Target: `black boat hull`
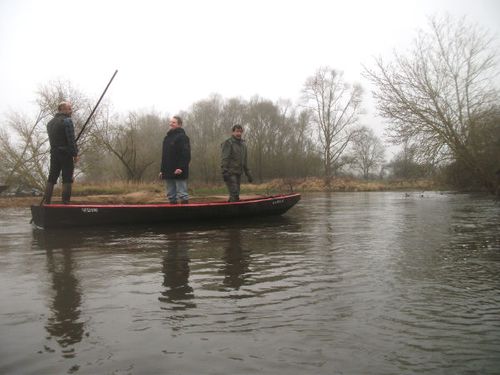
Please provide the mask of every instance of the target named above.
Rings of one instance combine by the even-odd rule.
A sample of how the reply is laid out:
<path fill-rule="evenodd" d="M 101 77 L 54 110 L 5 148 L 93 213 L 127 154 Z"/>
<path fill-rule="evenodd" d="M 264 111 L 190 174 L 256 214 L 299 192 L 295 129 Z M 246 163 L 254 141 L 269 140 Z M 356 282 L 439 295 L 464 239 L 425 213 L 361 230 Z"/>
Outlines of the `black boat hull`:
<path fill-rule="evenodd" d="M 244 200 L 237 202 L 224 202 L 194 203 L 182 205 L 162 204 L 126 204 L 116 205 L 82 204 L 68 205 L 56 204 L 31 206 L 32 222 L 37 226 L 43 228 L 52 228 L 133 224 L 149 224 L 169 222 L 204 221 L 261 216 L 280 215 L 286 212 L 300 200 L 300 194 L 288 194 L 255 199 Z"/>

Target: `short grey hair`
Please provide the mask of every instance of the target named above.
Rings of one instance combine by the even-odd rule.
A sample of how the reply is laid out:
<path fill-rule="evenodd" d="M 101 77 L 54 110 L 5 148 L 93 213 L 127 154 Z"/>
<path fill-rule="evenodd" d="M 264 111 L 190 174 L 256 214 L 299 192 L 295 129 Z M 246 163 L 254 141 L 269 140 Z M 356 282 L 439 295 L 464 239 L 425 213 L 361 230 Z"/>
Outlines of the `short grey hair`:
<path fill-rule="evenodd" d="M 63 101 L 58 104 L 57 110 L 60 111 L 64 110 L 70 103 L 66 101 Z"/>

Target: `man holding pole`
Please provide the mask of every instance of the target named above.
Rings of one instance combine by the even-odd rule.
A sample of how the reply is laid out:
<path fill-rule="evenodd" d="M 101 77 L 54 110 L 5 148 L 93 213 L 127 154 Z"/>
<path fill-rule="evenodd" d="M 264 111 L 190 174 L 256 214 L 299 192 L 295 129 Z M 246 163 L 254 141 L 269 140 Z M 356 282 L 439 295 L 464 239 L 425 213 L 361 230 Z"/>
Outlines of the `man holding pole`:
<path fill-rule="evenodd" d="M 74 165 L 78 160 L 78 150 L 75 138 L 74 126 L 71 118 L 72 112 L 72 107 L 71 103 L 65 101 L 58 104 L 58 112 L 47 125 L 50 147 L 50 165 L 49 174 L 44 196 L 44 202 L 50 205 L 53 192 L 53 189 L 62 171 L 62 200 L 63 204 L 69 204 L 71 196 L 72 185 L 73 179 Z"/>
<path fill-rule="evenodd" d="M 72 185 L 73 179 L 74 165 L 78 160 L 78 150 L 77 143 L 116 75 L 118 71 L 116 69 L 99 99 L 76 138 L 74 126 L 71 118 L 72 112 L 72 106 L 70 102 L 64 101 L 58 105 L 58 112 L 52 120 L 47 125 L 50 147 L 50 165 L 48 181 L 46 186 L 45 193 L 40 205 L 44 202 L 50 205 L 54 187 L 61 172 L 63 185 L 62 192 L 62 200 L 64 204 L 69 204 L 71 196 Z"/>

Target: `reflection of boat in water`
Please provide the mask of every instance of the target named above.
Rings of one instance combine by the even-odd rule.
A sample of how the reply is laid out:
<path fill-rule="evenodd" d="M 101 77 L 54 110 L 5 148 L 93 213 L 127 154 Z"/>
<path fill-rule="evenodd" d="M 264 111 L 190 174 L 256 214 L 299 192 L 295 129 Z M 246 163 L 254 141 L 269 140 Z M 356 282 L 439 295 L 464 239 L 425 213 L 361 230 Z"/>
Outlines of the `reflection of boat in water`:
<path fill-rule="evenodd" d="M 96 243 L 106 244 L 120 242 L 131 238 L 138 239 L 160 236 L 164 236 L 170 239 L 181 233 L 200 233 L 208 231 L 221 231 L 242 229 L 257 229 L 261 228 L 281 230 L 285 227 L 299 225 L 292 216 L 268 216 L 266 217 L 251 217 L 238 220 L 221 220 L 185 222 L 181 222 L 170 225 L 141 224 L 127 225 L 87 227 L 57 228 L 50 230 L 41 230 L 34 226 L 32 231 L 35 245 L 43 249 L 49 246 L 53 249 L 65 249 L 86 248 L 86 251 L 94 251 L 95 247 L 88 245 Z M 99 247 L 99 253 L 106 252 L 112 253 L 116 250 L 109 246 Z"/>
<path fill-rule="evenodd" d="M 32 217 L 34 224 L 40 227 L 47 228 L 125 224 L 142 224 L 174 222 L 200 221 L 204 222 L 221 219 L 236 219 L 250 217 L 258 217 L 283 214 L 296 204 L 301 198 L 300 194 L 287 194 L 242 200 L 238 202 L 213 202 L 193 203 L 181 205 L 165 204 L 71 204 L 67 205 L 57 204 L 31 206 Z"/>

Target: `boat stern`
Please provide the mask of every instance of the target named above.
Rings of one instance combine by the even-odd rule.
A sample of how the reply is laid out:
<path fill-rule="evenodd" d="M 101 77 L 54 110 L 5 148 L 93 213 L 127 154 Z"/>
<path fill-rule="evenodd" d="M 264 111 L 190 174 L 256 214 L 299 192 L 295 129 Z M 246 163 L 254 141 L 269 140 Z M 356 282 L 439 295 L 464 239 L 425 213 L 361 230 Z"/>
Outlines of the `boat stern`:
<path fill-rule="evenodd" d="M 44 219 L 44 206 L 42 205 L 32 205 L 31 208 L 32 217 L 31 222 L 32 223 L 36 226 L 43 228 L 45 226 Z"/>

